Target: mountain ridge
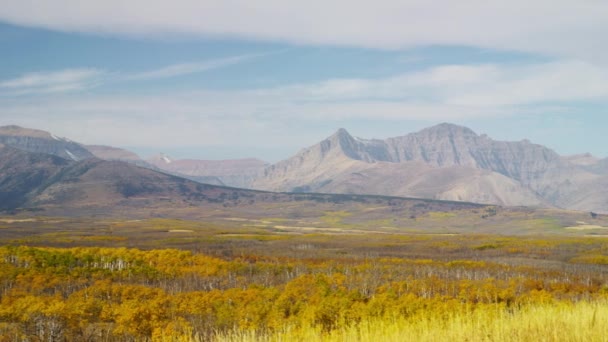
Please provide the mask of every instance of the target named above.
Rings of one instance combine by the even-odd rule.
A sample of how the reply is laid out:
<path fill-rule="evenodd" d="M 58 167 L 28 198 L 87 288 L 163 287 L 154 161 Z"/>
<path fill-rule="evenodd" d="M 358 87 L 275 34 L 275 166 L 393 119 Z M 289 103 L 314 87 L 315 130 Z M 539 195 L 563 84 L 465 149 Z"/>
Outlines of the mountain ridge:
<path fill-rule="evenodd" d="M 589 184 L 595 182 L 603 185 L 608 176 L 607 162 L 586 157 L 583 165 L 561 156 L 551 149 L 527 140 L 517 141 L 496 141 L 485 135 L 479 135 L 467 127 L 446 123 L 442 123 L 416 132 L 383 140 L 355 138 L 343 128 L 316 144 L 303 149 L 291 157 L 268 167 L 263 176 L 254 181 L 252 187 L 274 191 L 311 191 L 378 194 L 449 199 L 506 205 L 518 205 L 567 208 L 581 210 L 608 211 L 608 195 L 597 194 Z M 593 199 L 584 198 L 582 189 L 593 194 Z"/>
<path fill-rule="evenodd" d="M 498 141 L 463 126 L 443 123 L 404 135 L 382 139 L 365 139 L 351 135 L 346 129 L 342 128 L 316 144 L 304 148 L 291 157 L 271 165 L 254 158 L 218 161 L 188 159 L 174 160 L 164 155 L 146 161 L 128 150 L 100 145 L 86 146 L 44 131 L 12 126 L 0 127 L 0 146 L 36 153 L 47 154 L 75 162 L 98 158 L 108 161 L 123 161 L 155 171 L 190 179 L 196 182 L 268 191 L 357 194 L 437 199 L 514 206 L 551 207 L 608 213 L 608 158 L 600 159 L 588 154 L 561 156 L 550 148 L 526 140 L 516 141 Z"/>
<path fill-rule="evenodd" d="M 0 143 L 4 145 L 31 152 L 36 152 L 54 155 L 66 159 L 70 159 L 76 161 L 95 157 L 93 154 L 81 145 L 65 138 L 60 138 L 48 132 L 39 130 L 24 128 L 14 125 L 0 127 Z"/>
<path fill-rule="evenodd" d="M 26 151 L 8 147 L 0 147 L 0 213 L 16 215 L 22 213 L 27 216 L 84 217 L 108 218 L 127 217 L 134 219 L 161 217 L 194 218 L 201 217 L 228 220 L 225 215 L 274 215 L 290 215 L 283 210 L 286 203 L 297 210 L 340 210 L 364 205 L 378 207 L 384 212 L 397 210 L 414 215 L 422 215 L 432 211 L 483 210 L 484 205 L 474 203 L 380 196 L 329 194 L 301 194 L 279 193 L 234 188 L 199 183 L 164 173 L 144 168 L 122 161 L 108 161 L 94 158 L 78 161 L 64 159 L 53 155 Z"/>

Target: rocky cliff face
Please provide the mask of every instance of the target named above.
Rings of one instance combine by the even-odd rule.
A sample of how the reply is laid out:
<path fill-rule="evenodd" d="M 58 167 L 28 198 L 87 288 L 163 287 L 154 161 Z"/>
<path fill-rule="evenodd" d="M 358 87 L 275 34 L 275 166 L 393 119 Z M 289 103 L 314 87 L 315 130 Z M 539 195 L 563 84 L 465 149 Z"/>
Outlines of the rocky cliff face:
<path fill-rule="evenodd" d="M 548 148 L 525 141 L 517 142 L 509 142 L 495 141 L 484 135 L 480 136 L 468 128 L 449 124 L 442 124 L 405 136 L 380 140 L 368 140 L 352 137 L 345 129 L 340 129 L 332 136 L 316 145 L 302 151 L 295 157 L 271 167 L 268 173 L 282 169 L 295 167 L 294 159 L 298 160 L 300 166 L 305 167 L 304 162 L 316 165 L 322 161 L 341 156 L 349 159 L 372 163 L 380 162 L 403 163 L 415 161 L 434 167 L 449 167 L 456 166 L 477 168 L 496 172 L 527 184 L 531 183 L 539 175 L 554 167 L 560 167 L 562 163 L 560 156 Z"/>
<path fill-rule="evenodd" d="M 594 191 L 593 184 L 600 185 L 608 180 L 608 173 L 603 168 L 606 163 L 588 156 L 584 158 L 566 158 L 543 146 L 525 140 L 516 142 L 495 141 L 484 135 L 479 135 L 468 128 L 450 124 L 441 124 L 409 135 L 381 140 L 369 140 L 353 137 L 344 129 L 338 130 L 335 134 L 319 143 L 301 151 L 293 157 L 268 167 L 263 175 L 252 183 L 253 188 L 278 191 L 303 191 L 361 193 L 448 199 L 510 205 L 555 206 L 585 210 L 608 211 L 608 195 Z"/>
<path fill-rule="evenodd" d="M 533 144 L 526 140 L 518 142 L 495 141 L 484 135 L 480 136 L 468 128 L 450 124 L 441 124 L 424 130 L 401 137 L 387 139 L 393 162 L 421 161 L 436 167 L 465 166 L 493 171 L 522 182 L 526 185 L 531 184 L 541 174 L 552 168 L 561 167 L 561 159 L 558 154 L 544 146 Z"/>
<path fill-rule="evenodd" d="M 18 126 L 5 126 L 0 128 L 0 142 L 4 145 L 26 151 L 54 155 L 65 159 L 77 161 L 95 157 L 94 155 L 81 145 L 64 138 L 57 137 L 47 132 L 23 128 Z"/>

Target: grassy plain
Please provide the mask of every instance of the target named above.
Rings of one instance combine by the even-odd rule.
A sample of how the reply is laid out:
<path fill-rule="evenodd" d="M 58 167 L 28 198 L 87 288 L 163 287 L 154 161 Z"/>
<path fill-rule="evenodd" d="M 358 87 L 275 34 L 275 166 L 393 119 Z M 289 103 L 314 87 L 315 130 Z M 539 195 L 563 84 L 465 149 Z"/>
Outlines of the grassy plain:
<path fill-rule="evenodd" d="M 484 207 L 445 212 L 433 210 L 411 212 L 393 208 L 344 206 L 292 208 L 267 205 L 267 210 L 228 210 L 219 206 L 192 219 L 146 218 L 11 216 L 0 217 L 0 341 L 404 341 L 607 341 L 608 331 L 608 240 L 605 236 L 607 217 L 572 212 Z"/>
<path fill-rule="evenodd" d="M 368 342 L 385 341 L 390 342 L 413 341 L 427 342 L 446 341 L 486 341 L 509 342 L 529 341 L 548 342 L 573 342 L 577 341 L 602 342 L 607 340 L 608 322 L 608 305 L 604 302 L 579 302 L 575 303 L 565 303 L 537 304 L 515 311 L 492 307 L 465 312 L 452 313 L 446 317 L 438 317 L 430 315 L 412 318 L 404 318 L 372 319 L 352 325 L 344 325 L 330 332 L 313 327 L 302 329 L 284 330 L 262 335 L 249 331 L 231 332 L 217 336 L 218 341 L 232 342 L 265 341 L 271 342 L 280 341 L 318 341 L 333 342 L 356 341 Z"/>

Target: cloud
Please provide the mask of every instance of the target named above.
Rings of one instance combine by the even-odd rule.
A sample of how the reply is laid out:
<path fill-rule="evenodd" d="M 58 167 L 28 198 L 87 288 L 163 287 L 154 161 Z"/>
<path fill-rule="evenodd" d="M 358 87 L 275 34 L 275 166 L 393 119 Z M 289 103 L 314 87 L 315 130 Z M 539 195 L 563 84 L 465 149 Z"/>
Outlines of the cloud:
<path fill-rule="evenodd" d="M 117 82 L 147 80 L 170 78 L 190 74 L 203 72 L 241 63 L 264 55 L 262 54 L 248 54 L 204 61 L 174 64 L 156 69 L 135 73 L 109 72 L 93 68 L 67 69 L 57 71 L 28 73 L 13 79 L 0 81 L 0 95 L 10 96 L 36 94 L 61 93 L 78 91 L 98 86 L 107 82 Z"/>
<path fill-rule="evenodd" d="M 446 102 L 452 104 L 481 106 L 520 105 L 539 103 L 559 103 L 581 101 L 599 101 L 605 103 L 608 96 L 608 67 L 601 67 L 579 61 L 560 61 L 547 64 L 500 68 L 494 65 L 492 72 L 487 73 L 483 79 L 459 91 L 455 90 L 447 97 Z"/>
<path fill-rule="evenodd" d="M 339 120 L 351 118 L 410 119 L 437 119 L 448 120 L 498 115 L 504 115 L 515 108 L 539 106 L 564 109 L 571 102 L 592 101 L 606 102 L 608 95 L 608 69 L 577 61 L 565 61 L 532 65 L 444 65 L 379 79 L 330 79 L 326 81 L 247 90 L 202 90 L 138 96 L 127 95 L 107 97 L 94 95 L 54 99 L 52 105 L 33 104 L 35 100 L 27 99 L 41 113 L 54 106 L 65 107 L 65 113 L 104 113 L 117 116 L 130 115 L 154 117 L 158 114 L 173 116 L 258 120 L 290 120 L 294 119 L 327 120 Z"/>
<path fill-rule="evenodd" d="M 145 80 L 175 77 L 190 74 L 203 72 L 245 62 L 254 58 L 262 56 L 261 54 L 250 54 L 248 55 L 233 56 L 219 59 L 189 63 L 174 64 L 154 70 L 147 71 L 139 73 L 128 74 L 122 79 L 129 80 Z"/>
<path fill-rule="evenodd" d="M 0 20 L 15 24 L 66 31 L 151 37 L 175 34 L 219 38 L 231 37 L 302 44 L 338 45 L 388 49 L 397 49 L 423 45 L 473 46 L 501 50 L 515 50 L 605 64 L 608 59 L 608 46 L 602 43 L 608 30 L 608 2 L 600 0 L 573 1 L 569 0 L 537 0 L 532 2 L 524 0 L 499 1 L 471 0 L 456 1 L 448 0 L 382 0 L 376 1 L 324 0 L 296 1 L 268 0 L 259 1 L 189 0 L 164 1 L 134 0 L 126 2 L 121 0 L 91 1 L 84 3 L 79 0 L 23 0 L 3 3 L 0 7 Z"/>
<path fill-rule="evenodd" d="M 443 65 L 378 79 L 331 79 L 324 81 L 258 89 L 181 91 L 144 95 L 131 95 L 64 94 L 60 96 L 24 98 L 0 98 L 0 124 L 16 123 L 33 127 L 41 127 L 86 143 L 111 143 L 123 146 L 157 146 L 161 144 L 167 147 L 193 146 L 247 146 L 254 140 L 259 147 L 273 147 L 280 140 L 282 146 L 301 147 L 324 136 L 310 136 L 311 127 L 338 127 L 347 122 L 399 122 L 407 120 L 460 122 L 464 120 L 530 115 L 534 116 L 579 113 L 581 103 L 597 103 L 605 105 L 608 101 L 608 69 L 578 61 L 563 61 L 531 65 L 507 65 L 493 64 L 471 65 Z"/>
<path fill-rule="evenodd" d="M 602 67 L 579 61 L 561 61 L 538 64 L 518 65 L 484 64 L 480 65 L 444 65 L 379 79 L 331 79 L 322 82 L 259 90 L 258 95 L 276 98 L 289 98 L 293 102 L 305 103 L 366 102 L 389 102 L 438 104 L 457 107 L 479 107 L 530 105 L 544 103 L 559 103 L 571 101 L 604 101 L 608 96 L 608 67 Z"/>
<path fill-rule="evenodd" d="M 34 93 L 56 93 L 86 89 L 96 85 L 104 75 L 104 71 L 97 69 L 86 68 L 82 69 L 71 69 L 49 72 L 45 72 L 27 73 L 19 77 L 0 82 L 0 94 L 4 93 L 10 95 L 18 95 Z"/>

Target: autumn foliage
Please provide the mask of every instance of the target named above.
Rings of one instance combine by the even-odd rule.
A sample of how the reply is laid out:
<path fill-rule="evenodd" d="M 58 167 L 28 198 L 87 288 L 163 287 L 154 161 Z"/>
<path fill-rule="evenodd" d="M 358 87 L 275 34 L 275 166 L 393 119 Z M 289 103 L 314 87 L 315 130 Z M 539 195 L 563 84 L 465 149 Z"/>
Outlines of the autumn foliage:
<path fill-rule="evenodd" d="M 344 329 L 375 320 L 395 321 L 400 319 L 423 320 L 431 317 L 440 320 L 459 314 L 468 315 L 475 312 L 517 312 L 536 305 L 551 305 L 557 303 L 602 302 L 608 293 L 605 274 L 590 268 L 557 269 L 550 267 L 539 268 L 476 260 L 445 260 L 394 258 L 374 256 L 322 258 L 298 258 L 245 255 L 224 259 L 176 249 L 145 250 L 121 248 L 61 248 L 6 246 L 0 248 L 0 335 L 4 341 L 28 340 L 55 341 L 211 340 L 232 335 L 255 337 L 270 336 L 289 330 L 312 329 L 328 336 Z"/>

